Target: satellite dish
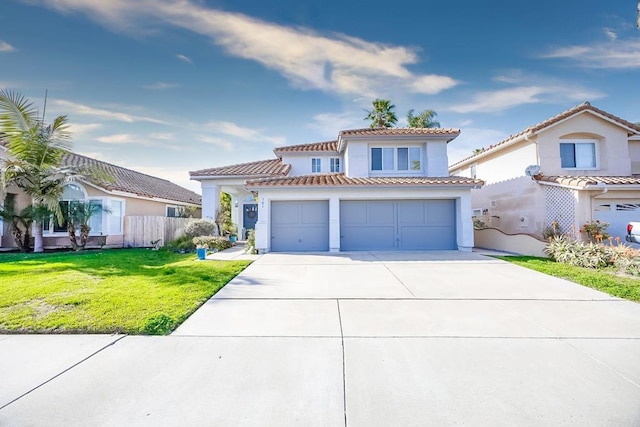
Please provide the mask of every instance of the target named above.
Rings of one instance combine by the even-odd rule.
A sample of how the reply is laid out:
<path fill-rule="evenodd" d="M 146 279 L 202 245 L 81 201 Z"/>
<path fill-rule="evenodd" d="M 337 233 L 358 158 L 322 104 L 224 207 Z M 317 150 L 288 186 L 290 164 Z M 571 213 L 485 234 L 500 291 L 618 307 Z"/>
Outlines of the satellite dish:
<path fill-rule="evenodd" d="M 538 165 L 529 165 L 525 170 L 525 174 L 530 177 L 532 177 L 539 174 L 540 172 L 540 166 Z"/>

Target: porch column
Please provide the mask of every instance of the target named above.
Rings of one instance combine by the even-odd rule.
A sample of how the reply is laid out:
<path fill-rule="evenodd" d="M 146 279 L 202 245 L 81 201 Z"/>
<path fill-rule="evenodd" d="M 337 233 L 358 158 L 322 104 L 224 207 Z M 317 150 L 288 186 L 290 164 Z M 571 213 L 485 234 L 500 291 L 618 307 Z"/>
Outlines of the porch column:
<path fill-rule="evenodd" d="M 202 218 L 205 219 L 215 220 L 216 213 L 219 208 L 220 204 L 220 186 L 215 184 L 214 182 L 206 181 L 202 181 L 201 185 L 202 191 Z"/>
<path fill-rule="evenodd" d="M 474 246 L 474 233 L 471 204 L 471 197 L 470 192 L 467 192 L 456 200 L 456 219 L 457 239 L 458 250 L 467 252 L 471 252 Z"/>
<path fill-rule="evenodd" d="M 338 196 L 332 196 L 329 200 L 329 252 L 340 252 L 340 200 Z"/>

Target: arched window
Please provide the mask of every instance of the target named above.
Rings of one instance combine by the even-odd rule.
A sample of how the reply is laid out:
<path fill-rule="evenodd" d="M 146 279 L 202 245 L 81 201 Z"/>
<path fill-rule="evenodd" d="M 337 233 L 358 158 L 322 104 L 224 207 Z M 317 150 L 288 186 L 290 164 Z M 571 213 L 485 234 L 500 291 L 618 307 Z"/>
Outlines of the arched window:
<path fill-rule="evenodd" d="M 60 199 L 60 207 L 64 215 L 68 214 L 69 208 L 69 203 L 75 201 L 85 201 L 87 197 L 85 190 L 81 186 L 77 184 L 67 184 L 64 188 L 62 195 Z M 67 232 L 68 225 L 66 220 L 60 225 L 56 218 L 53 221 L 53 232 Z"/>

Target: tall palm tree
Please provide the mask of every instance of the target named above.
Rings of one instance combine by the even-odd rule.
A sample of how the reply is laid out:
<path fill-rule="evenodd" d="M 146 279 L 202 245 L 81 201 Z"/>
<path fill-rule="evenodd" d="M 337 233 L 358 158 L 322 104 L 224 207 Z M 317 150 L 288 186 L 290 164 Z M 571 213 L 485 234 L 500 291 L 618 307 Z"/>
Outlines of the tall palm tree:
<path fill-rule="evenodd" d="M 33 104 L 17 92 L 6 90 L 0 90 L 0 131 L 3 135 L 9 155 L 7 159 L 2 161 L 2 175 L 1 179 L 3 187 L 14 184 L 31 197 L 33 207 L 39 210 L 46 209 L 57 217 L 59 223 L 63 224 L 63 216 L 59 203 L 65 185 L 81 176 L 77 168 L 62 166 L 62 158 L 65 152 L 71 148 L 70 136 L 66 116 L 58 116 L 49 124 L 45 124 Z M 37 216 L 34 220 L 34 252 L 43 252 L 43 219 Z"/>
<path fill-rule="evenodd" d="M 398 119 L 394 111 L 395 105 L 391 103 L 391 101 L 387 99 L 376 99 L 372 102 L 373 108 L 371 111 L 365 110 L 369 114 L 363 119 L 371 121 L 370 128 L 389 128 L 396 124 Z"/>
<path fill-rule="evenodd" d="M 413 128 L 436 128 L 440 127 L 440 122 L 434 119 L 437 114 L 434 110 L 430 109 L 425 110 L 416 116 L 413 115 L 414 110 L 412 108 L 407 114 L 407 119 L 408 127 Z"/>

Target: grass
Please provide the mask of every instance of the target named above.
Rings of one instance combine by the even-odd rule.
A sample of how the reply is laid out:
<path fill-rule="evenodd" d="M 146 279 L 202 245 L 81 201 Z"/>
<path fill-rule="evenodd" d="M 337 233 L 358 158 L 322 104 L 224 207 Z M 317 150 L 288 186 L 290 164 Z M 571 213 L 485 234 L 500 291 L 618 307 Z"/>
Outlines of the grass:
<path fill-rule="evenodd" d="M 89 251 L 78 253 L 28 254 L 0 254 L 0 333 L 116 333 L 162 335 L 170 333 L 203 303 L 251 263 L 247 261 L 198 261 L 195 255 L 143 249 L 123 249 L 119 250 Z"/>
<path fill-rule="evenodd" d="M 564 278 L 591 288 L 599 290 L 614 296 L 638 302 L 640 302 L 640 278 L 628 277 L 617 275 L 615 271 L 611 269 L 604 269 L 596 270 L 582 267 L 578 267 L 556 262 L 550 259 L 525 256 L 502 256 L 497 258 L 556 277 Z"/>

